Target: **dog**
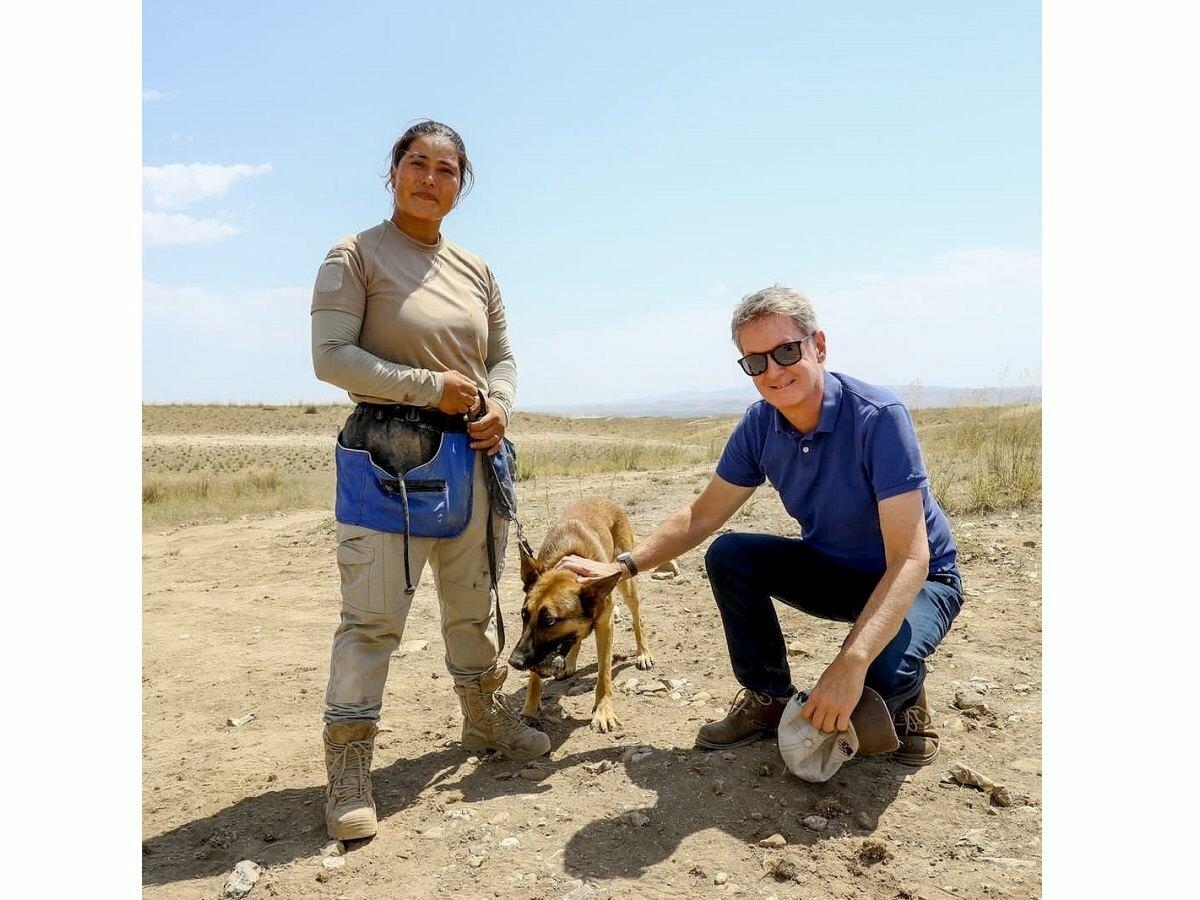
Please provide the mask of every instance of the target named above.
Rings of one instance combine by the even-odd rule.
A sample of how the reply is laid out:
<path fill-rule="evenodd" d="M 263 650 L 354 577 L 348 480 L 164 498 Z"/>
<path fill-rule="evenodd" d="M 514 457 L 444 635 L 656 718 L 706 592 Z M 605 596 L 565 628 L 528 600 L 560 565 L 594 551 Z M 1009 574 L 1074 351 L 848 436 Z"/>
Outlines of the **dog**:
<path fill-rule="evenodd" d="M 612 705 L 613 622 L 613 591 L 621 574 L 580 582 L 574 572 L 553 567 L 564 557 L 571 554 L 609 563 L 620 553 L 630 550 L 636 542 L 627 516 L 619 506 L 608 499 L 594 498 L 575 502 L 549 530 L 535 558 L 521 546 L 521 576 L 526 594 L 522 610 L 522 633 L 508 661 L 514 668 L 531 673 L 522 715 L 527 721 L 536 722 L 544 680 L 573 676 L 582 641 L 594 631 L 599 665 L 591 727 L 600 732 L 612 731 L 621 726 Z M 630 612 L 636 644 L 636 666 L 647 670 L 655 664 L 644 637 L 635 578 L 622 581 L 618 587 Z"/>

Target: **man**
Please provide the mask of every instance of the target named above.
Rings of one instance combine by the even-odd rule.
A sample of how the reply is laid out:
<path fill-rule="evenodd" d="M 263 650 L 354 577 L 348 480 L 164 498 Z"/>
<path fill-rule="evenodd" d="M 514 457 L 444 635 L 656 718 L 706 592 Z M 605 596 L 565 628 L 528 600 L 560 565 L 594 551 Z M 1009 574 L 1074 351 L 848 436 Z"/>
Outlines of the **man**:
<path fill-rule="evenodd" d="M 802 716 L 824 732 L 845 731 L 866 685 L 880 693 L 894 718 L 900 743 L 893 758 L 913 766 L 932 763 L 939 749 L 924 690 L 925 660 L 948 630 L 964 599 L 955 546 L 944 512 L 930 493 L 917 439 L 906 408 L 890 391 L 825 369 L 826 341 L 808 299 L 800 292 L 776 285 L 746 296 L 732 314 L 732 336 L 743 357 L 738 361 L 764 399 L 751 406 L 731 434 L 712 480 L 694 502 L 673 514 L 630 552 L 607 564 L 570 556 L 559 564 L 582 576 L 632 575 L 683 554 L 719 529 L 766 479 L 776 488 L 787 511 L 802 525 L 802 539 L 735 533 L 721 535 L 705 553 L 706 570 L 722 619 L 734 674 L 742 687 L 724 720 L 702 726 L 695 742 L 706 750 L 741 746 L 773 732 L 794 689 L 773 598 L 818 617 L 854 623 L 838 654 L 825 668 L 803 707 Z"/>

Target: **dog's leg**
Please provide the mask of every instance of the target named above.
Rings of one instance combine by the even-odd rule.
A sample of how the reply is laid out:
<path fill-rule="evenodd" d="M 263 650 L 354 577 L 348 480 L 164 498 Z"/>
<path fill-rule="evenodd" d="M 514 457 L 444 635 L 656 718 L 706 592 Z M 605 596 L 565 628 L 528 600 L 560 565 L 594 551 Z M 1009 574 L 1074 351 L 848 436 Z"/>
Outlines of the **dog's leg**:
<path fill-rule="evenodd" d="M 577 665 L 577 659 L 582 645 L 582 641 L 576 641 L 572 648 L 568 653 L 565 659 L 565 667 L 564 672 L 561 678 L 565 679 L 571 677 L 575 674 Z"/>
<path fill-rule="evenodd" d="M 635 660 L 637 668 L 644 670 L 652 668 L 655 663 L 645 640 L 640 615 L 639 598 L 635 579 L 629 579 L 621 582 L 618 586 L 622 593 L 623 598 L 630 611 L 635 638 L 637 654 Z"/>
<path fill-rule="evenodd" d="M 612 697 L 613 628 L 612 597 L 606 599 L 607 609 L 596 624 L 594 632 L 596 638 L 598 669 L 594 709 L 591 724 L 593 729 L 602 732 L 613 731 L 621 725 L 613 710 Z"/>
<path fill-rule="evenodd" d="M 521 714 L 522 718 L 533 722 L 537 721 L 543 685 L 543 681 L 539 675 L 530 671 L 526 699 Z"/>

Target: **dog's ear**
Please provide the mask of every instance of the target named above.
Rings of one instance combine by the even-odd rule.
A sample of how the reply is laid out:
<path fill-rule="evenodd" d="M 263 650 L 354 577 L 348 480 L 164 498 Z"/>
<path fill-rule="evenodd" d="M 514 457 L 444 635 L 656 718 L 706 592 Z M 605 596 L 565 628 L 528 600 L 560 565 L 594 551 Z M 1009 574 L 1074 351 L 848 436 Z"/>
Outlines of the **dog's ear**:
<path fill-rule="evenodd" d="M 609 596 L 620 579 L 621 572 L 606 577 L 589 580 L 580 587 L 579 597 L 585 613 L 590 616 L 594 615 L 595 606 Z"/>
<path fill-rule="evenodd" d="M 535 581 L 545 572 L 545 568 L 532 556 L 527 551 L 525 545 L 522 541 L 519 545 L 520 552 L 521 576 L 525 592 L 528 592 Z"/>

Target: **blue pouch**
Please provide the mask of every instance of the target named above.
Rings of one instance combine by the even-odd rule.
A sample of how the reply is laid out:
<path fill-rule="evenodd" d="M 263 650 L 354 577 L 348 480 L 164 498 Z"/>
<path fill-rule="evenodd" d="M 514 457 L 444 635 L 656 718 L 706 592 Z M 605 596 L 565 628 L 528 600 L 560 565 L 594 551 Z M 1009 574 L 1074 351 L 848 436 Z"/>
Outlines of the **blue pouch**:
<path fill-rule="evenodd" d="M 464 433 L 443 432 L 437 452 L 431 460 L 408 471 L 399 479 L 374 463 L 368 451 L 346 448 L 339 440 L 335 450 L 337 484 L 334 516 L 338 522 L 362 526 L 374 530 L 426 538 L 453 538 L 462 533 L 469 521 L 472 505 L 472 487 L 475 452 L 469 446 L 469 437 Z"/>

